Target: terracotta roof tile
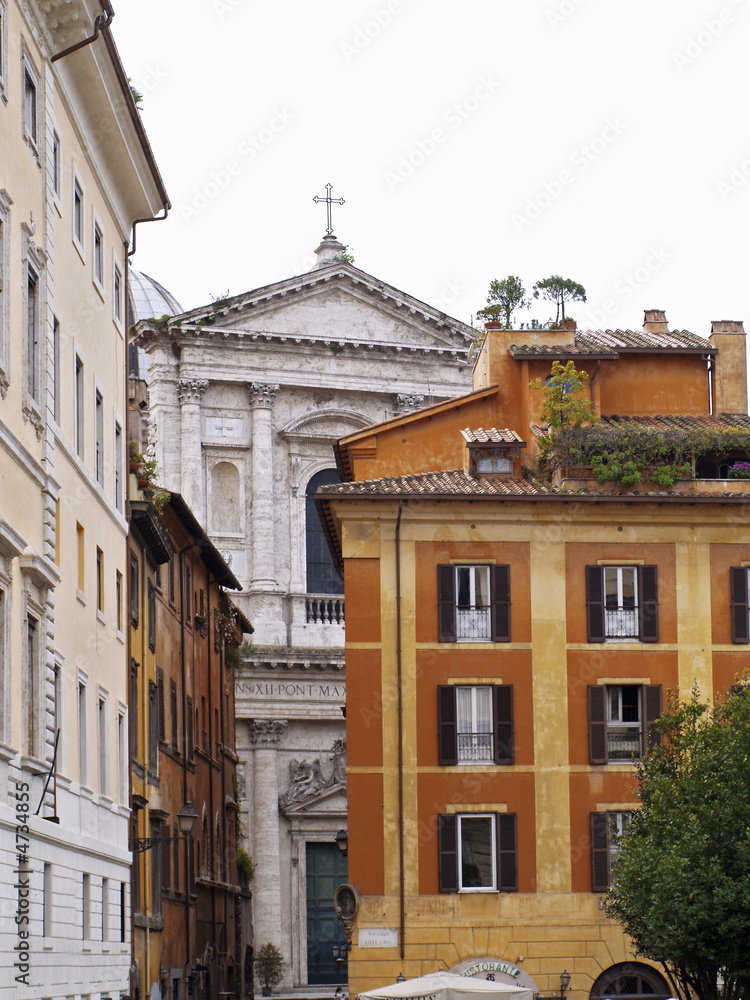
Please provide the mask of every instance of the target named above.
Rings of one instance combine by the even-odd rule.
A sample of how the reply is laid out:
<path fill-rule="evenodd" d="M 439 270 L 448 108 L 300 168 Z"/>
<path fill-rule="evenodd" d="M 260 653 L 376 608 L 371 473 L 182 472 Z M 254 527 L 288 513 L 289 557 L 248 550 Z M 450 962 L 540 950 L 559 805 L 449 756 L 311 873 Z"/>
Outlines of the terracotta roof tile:
<path fill-rule="evenodd" d="M 590 349 L 597 348 L 608 348 L 616 350 L 639 349 L 660 349 L 702 351 L 709 353 L 716 352 L 708 340 L 688 331 L 649 332 L 628 330 L 608 330 L 601 331 L 579 331 L 575 337 L 575 343 L 580 346 L 584 345 Z"/>
<path fill-rule="evenodd" d="M 514 431 L 510 429 L 480 428 L 473 430 L 467 428 L 461 431 L 461 432 L 467 443 L 492 444 L 524 444 L 523 439 Z"/>
<path fill-rule="evenodd" d="M 316 495 L 321 501 L 333 496 L 379 496 L 417 498 L 462 496 L 467 497 L 530 498 L 589 499 L 593 500 L 614 499 L 652 500 L 657 502 L 670 499 L 692 501 L 704 499 L 738 502 L 750 502 L 750 489 L 745 493 L 716 493 L 707 491 L 694 493 L 666 490 L 642 491 L 625 489 L 569 490 L 530 478 L 509 478 L 494 476 L 471 476 L 460 469 L 441 472 L 424 473 L 329 485 L 319 488 Z"/>
<path fill-rule="evenodd" d="M 720 414 L 703 416 L 683 415 L 626 416 L 616 415 L 602 415 L 602 421 L 609 424 L 628 423 L 659 428 L 681 428 L 687 430 L 698 428 L 737 427 L 750 429 L 750 416 L 743 414 Z"/>

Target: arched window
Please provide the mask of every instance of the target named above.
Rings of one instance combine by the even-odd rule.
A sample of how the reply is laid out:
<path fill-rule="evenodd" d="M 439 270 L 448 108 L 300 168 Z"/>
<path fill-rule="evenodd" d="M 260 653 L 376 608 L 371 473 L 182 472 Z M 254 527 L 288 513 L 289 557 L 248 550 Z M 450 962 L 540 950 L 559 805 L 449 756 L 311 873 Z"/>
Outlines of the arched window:
<path fill-rule="evenodd" d="M 341 574 L 335 564 L 326 540 L 314 499 L 315 493 L 320 486 L 340 483 L 340 478 L 336 469 L 324 469 L 314 475 L 308 483 L 306 491 L 306 544 L 307 592 L 311 594 L 343 594 L 343 582 Z"/>
<path fill-rule="evenodd" d="M 644 1000 L 661 1000 L 672 995 L 669 986 L 664 978 L 657 970 L 643 963 L 635 962 L 626 962 L 612 966 L 598 977 L 590 993 L 591 1000 L 599 998 L 611 998 L 611 999 L 640 997 Z"/>

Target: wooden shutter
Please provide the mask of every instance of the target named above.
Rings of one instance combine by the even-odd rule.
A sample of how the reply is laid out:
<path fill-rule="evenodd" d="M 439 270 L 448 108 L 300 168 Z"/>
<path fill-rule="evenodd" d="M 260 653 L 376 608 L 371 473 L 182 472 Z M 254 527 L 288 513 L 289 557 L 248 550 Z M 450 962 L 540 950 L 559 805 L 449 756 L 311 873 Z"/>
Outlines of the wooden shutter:
<path fill-rule="evenodd" d="M 732 642 L 746 644 L 750 641 L 748 594 L 748 570 L 744 567 L 730 567 L 731 609 L 732 633 Z"/>
<path fill-rule="evenodd" d="M 589 642 L 603 642 L 605 638 L 603 577 L 602 566 L 586 566 L 586 591 L 587 613 L 587 634 Z"/>
<path fill-rule="evenodd" d="M 490 567 L 491 574 L 492 634 L 492 640 L 496 642 L 509 642 L 511 637 L 510 616 L 510 565 L 495 565 Z"/>
<path fill-rule="evenodd" d="M 192 698 L 188 696 L 185 720 L 185 734 L 186 746 L 185 755 L 190 762 L 194 759 L 194 737 L 193 714 L 193 705 Z"/>
<path fill-rule="evenodd" d="M 157 669 L 157 706 L 158 728 L 158 738 L 160 742 L 165 742 L 166 733 L 165 724 L 165 708 L 164 679 L 163 672 Z"/>
<path fill-rule="evenodd" d="M 591 764 L 602 764 L 607 763 L 608 757 L 607 749 L 606 696 L 606 688 L 601 685 L 589 685 L 588 690 L 588 715 L 589 737 L 589 759 Z"/>
<path fill-rule="evenodd" d="M 643 701 L 642 708 L 643 730 L 644 735 L 642 751 L 645 752 L 648 747 L 661 743 L 661 733 L 659 728 L 656 724 L 656 719 L 660 716 L 662 709 L 661 685 L 645 685 L 642 694 Z"/>
<path fill-rule="evenodd" d="M 456 892 L 458 888 L 457 820 L 456 815 L 444 814 L 438 814 L 439 882 L 439 892 Z"/>
<path fill-rule="evenodd" d="M 171 842 L 168 835 L 168 828 L 165 824 L 161 824 L 159 828 L 159 837 L 162 838 L 159 846 L 161 855 L 160 864 L 160 871 L 161 889 L 168 890 L 171 883 Z"/>
<path fill-rule="evenodd" d="M 171 734 L 171 746 L 174 751 L 178 751 L 178 708 L 177 689 L 174 681 L 170 681 L 170 712 Z"/>
<path fill-rule="evenodd" d="M 493 685 L 494 737 L 494 763 L 499 764 L 514 764 L 513 697 L 513 685 Z"/>
<path fill-rule="evenodd" d="M 498 891 L 513 892 L 518 891 L 517 858 L 517 837 L 516 814 L 510 813 L 499 813 L 495 815 L 496 822 Z"/>
<path fill-rule="evenodd" d="M 438 594 L 439 642 L 452 642 L 456 640 L 456 614 L 455 591 L 455 567 L 451 565 L 438 565 Z"/>
<path fill-rule="evenodd" d="M 608 814 L 603 812 L 592 812 L 590 816 L 591 836 L 592 885 L 592 892 L 605 892 L 609 886 L 609 825 Z"/>
<path fill-rule="evenodd" d="M 641 642 L 658 642 L 658 610 L 657 587 L 657 566 L 641 566 L 638 573 L 639 583 L 639 637 Z"/>
<path fill-rule="evenodd" d="M 438 685 L 438 726 L 439 764 L 447 766 L 458 764 L 457 741 L 456 696 L 455 686 L 449 685 Z"/>

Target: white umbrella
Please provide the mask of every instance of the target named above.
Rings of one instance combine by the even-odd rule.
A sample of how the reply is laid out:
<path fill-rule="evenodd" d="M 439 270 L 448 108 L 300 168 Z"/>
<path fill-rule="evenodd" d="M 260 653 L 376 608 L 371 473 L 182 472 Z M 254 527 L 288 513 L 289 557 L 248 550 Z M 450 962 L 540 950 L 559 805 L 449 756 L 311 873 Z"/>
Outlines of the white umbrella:
<path fill-rule="evenodd" d="M 481 994 L 487 1000 L 491 1000 L 490 994 L 501 995 L 498 1000 L 526 1000 L 533 1000 L 533 991 L 525 987 L 485 980 L 440 971 L 360 993 L 359 997 L 369 1000 L 481 1000 L 477 995 Z"/>

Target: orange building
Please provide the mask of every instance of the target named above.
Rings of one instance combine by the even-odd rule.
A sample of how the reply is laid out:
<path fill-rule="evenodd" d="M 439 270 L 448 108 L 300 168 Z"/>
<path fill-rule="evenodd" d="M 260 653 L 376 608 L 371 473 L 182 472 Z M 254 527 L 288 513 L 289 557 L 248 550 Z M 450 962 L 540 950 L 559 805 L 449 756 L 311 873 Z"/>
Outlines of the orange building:
<path fill-rule="evenodd" d="M 338 443 L 343 484 L 321 489 L 318 502 L 344 567 L 346 598 L 347 721 L 350 882 L 360 895 L 348 968 L 353 993 L 440 968 L 524 984 L 542 993 L 559 995 L 568 972 L 570 1000 L 672 995 L 659 969 L 637 958 L 619 927 L 600 913 L 600 894 L 608 885 L 615 853 L 611 831 L 624 828 L 636 803 L 633 762 L 659 735 L 654 723 L 672 688 L 687 694 L 696 684 L 705 699 L 730 688 L 747 664 L 750 483 L 726 471 L 750 454 L 743 324 L 714 322 L 710 339 L 668 329 L 663 312 L 647 311 L 643 331 L 507 331 L 491 327 L 477 356 L 473 393 L 355 433 Z M 680 453 L 679 480 L 666 486 L 647 481 L 653 470 L 637 486 L 597 482 L 586 463 L 546 462 L 547 478 L 540 476 L 541 393 L 529 384 L 549 377 L 554 359 L 588 372 L 585 389 L 608 441 L 664 438 Z"/>

